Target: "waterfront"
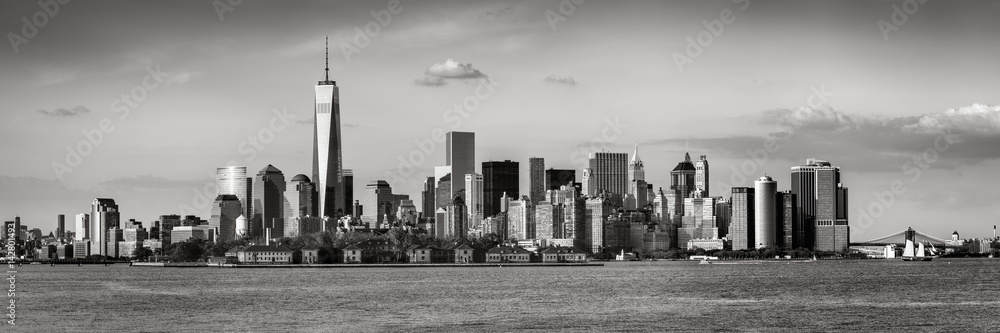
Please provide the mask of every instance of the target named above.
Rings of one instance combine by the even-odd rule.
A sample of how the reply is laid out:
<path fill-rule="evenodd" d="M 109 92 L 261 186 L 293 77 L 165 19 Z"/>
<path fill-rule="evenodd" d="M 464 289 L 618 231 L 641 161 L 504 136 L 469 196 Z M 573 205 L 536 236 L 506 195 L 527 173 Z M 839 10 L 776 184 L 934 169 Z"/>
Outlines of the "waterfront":
<path fill-rule="evenodd" d="M 756 264 L 700 265 L 696 262 L 611 262 L 602 267 L 558 267 L 364 268 L 342 269 L 314 268 L 237 270 L 231 269 L 131 267 L 119 264 L 110 266 L 26 265 L 18 268 L 18 327 L 32 331 L 183 331 L 206 330 L 247 331 L 503 331 L 524 330 L 547 331 L 911 331 L 997 331 L 1000 323 L 996 309 L 1000 306 L 1000 260 L 976 259 L 946 259 L 925 263 L 911 263 L 893 260 L 852 260 L 797 263 L 775 261 Z"/>

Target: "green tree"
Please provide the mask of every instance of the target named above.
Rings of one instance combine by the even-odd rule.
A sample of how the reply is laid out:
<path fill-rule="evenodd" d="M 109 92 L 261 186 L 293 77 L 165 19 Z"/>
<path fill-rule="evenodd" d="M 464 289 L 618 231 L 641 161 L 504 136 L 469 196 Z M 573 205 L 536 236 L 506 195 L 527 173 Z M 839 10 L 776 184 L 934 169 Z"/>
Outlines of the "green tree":
<path fill-rule="evenodd" d="M 140 261 L 148 261 L 148 258 L 153 255 L 153 251 L 151 249 L 144 247 L 140 247 L 135 249 L 131 255 L 135 260 Z"/>

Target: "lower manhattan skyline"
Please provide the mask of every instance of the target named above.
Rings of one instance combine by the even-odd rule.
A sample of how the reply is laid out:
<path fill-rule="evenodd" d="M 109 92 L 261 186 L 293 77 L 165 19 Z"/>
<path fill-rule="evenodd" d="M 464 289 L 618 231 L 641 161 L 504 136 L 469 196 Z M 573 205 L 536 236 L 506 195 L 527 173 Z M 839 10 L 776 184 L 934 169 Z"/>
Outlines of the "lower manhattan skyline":
<path fill-rule="evenodd" d="M 344 169 L 354 170 L 356 194 L 370 181 L 387 180 L 395 193 L 407 194 L 418 205 L 424 182 L 445 160 L 445 143 L 436 133 L 475 132 L 475 173 L 482 173 L 482 161 L 520 161 L 520 193 L 529 193 L 529 157 L 544 157 L 546 168 L 571 169 L 582 175 L 590 152 L 630 153 L 637 144 L 645 164 L 645 180 L 657 189 L 669 187 L 669 171 L 686 154 L 708 156 L 712 163 L 711 192 L 722 196 L 767 174 L 777 182 L 777 191 L 790 190 L 790 168 L 816 157 L 839 166 L 851 189 L 849 218 L 852 240 L 872 239 L 910 227 L 944 238 L 956 229 L 970 237 L 986 237 L 1000 218 L 1000 192 L 993 191 L 1000 133 L 996 48 L 992 34 L 1000 24 L 988 18 L 1000 11 L 998 2 L 923 3 L 911 13 L 895 14 L 894 2 L 847 3 L 834 6 L 826 2 L 574 3 L 572 12 L 562 1 L 469 3 L 445 2 L 402 2 L 396 7 L 372 4 L 302 3 L 295 5 L 247 2 L 226 9 L 198 2 L 168 4 L 62 3 L 54 15 L 32 2 L 8 3 L 0 20 L 10 45 L 0 56 L 6 70 L 0 86 L 11 98 L 3 99 L 2 154 L 9 159 L 0 168 L 5 220 L 17 215 L 31 228 L 53 229 L 57 215 L 87 213 L 94 198 L 115 198 L 123 220 L 153 221 L 163 214 L 210 216 L 216 169 L 230 164 L 246 167 L 249 174 L 273 164 L 288 177 L 312 173 L 312 118 L 315 82 L 324 79 L 324 38 L 330 36 L 330 78 L 340 86 Z M 783 26 L 768 22 L 775 16 L 789 17 Z M 46 24 L 30 23 L 41 11 Z"/>

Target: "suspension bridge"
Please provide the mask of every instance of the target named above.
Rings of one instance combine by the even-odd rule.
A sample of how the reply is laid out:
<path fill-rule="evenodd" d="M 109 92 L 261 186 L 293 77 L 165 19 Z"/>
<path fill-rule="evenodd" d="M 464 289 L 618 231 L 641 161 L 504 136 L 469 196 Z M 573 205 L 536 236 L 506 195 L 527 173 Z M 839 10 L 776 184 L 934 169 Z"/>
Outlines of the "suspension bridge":
<path fill-rule="evenodd" d="M 943 247 L 947 246 L 947 240 L 929 235 L 913 229 L 912 228 L 909 228 L 881 237 L 876 238 L 862 242 L 853 242 L 849 245 L 856 246 L 875 246 L 894 245 L 901 246 L 905 245 L 905 241 L 908 239 L 916 243 L 929 243 L 939 247 Z"/>

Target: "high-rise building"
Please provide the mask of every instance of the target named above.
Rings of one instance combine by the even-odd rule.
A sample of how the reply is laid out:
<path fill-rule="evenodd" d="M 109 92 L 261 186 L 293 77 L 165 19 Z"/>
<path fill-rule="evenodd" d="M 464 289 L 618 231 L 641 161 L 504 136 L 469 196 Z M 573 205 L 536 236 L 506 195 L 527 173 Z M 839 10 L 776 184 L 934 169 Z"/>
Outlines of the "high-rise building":
<path fill-rule="evenodd" d="M 709 176 L 709 165 L 706 155 L 701 155 L 699 160 L 695 164 L 695 188 L 703 190 L 703 195 L 706 197 L 710 196 L 710 192 L 709 187 L 710 187 Z"/>
<path fill-rule="evenodd" d="M 581 248 L 592 253 L 598 253 L 603 251 L 605 246 L 605 225 L 614 210 L 614 204 L 607 198 L 598 196 L 586 199 L 583 214 L 582 220 L 580 224 L 583 228 L 579 232 L 582 237 L 578 237 Z"/>
<path fill-rule="evenodd" d="M 353 210 L 354 196 L 353 185 L 354 187 L 354 177 L 352 169 L 343 169 L 343 178 L 342 185 L 344 194 L 343 195 L 342 207 L 344 212 L 343 215 L 350 216 L 354 214 Z"/>
<path fill-rule="evenodd" d="M 76 215 L 75 221 L 76 233 L 75 241 L 81 241 L 85 239 L 89 240 L 90 234 L 90 215 L 86 213 L 81 213 Z"/>
<path fill-rule="evenodd" d="M 684 161 L 678 163 L 676 167 L 670 172 L 671 182 L 669 191 L 667 197 L 669 203 L 668 210 L 668 214 L 672 221 L 679 219 L 683 215 L 684 207 L 684 199 L 690 197 L 691 193 L 695 190 L 695 183 L 696 169 L 690 158 L 690 154 L 686 153 Z"/>
<path fill-rule="evenodd" d="M 589 181 L 588 196 L 596 196 L 603 191 L 610 193 L 610 199 L 612 204 L 616 207 L 621 207 L 628 187 L 628 153 L 591 152 L 589 162 L 589 174 L 587 181 Z M 585 176 L 588 173 L 585 169 Z"/>
<path fill-rule="evenodd" d="M 467 234 L 469 225 L 467 218 L 468 214 L 463 197 L 460 195 L 455 197 L 451 205 L 446 208 L 447 214 L 443 237 L 464 236 Z"/>
<path fill-rule="evenodd" d="M 346 211 L 345 192 L 342 152 L 343 146 L 342 141 L 341 118 L 339 104 L 339 88 L 334 81 L 329 80 L 328 54 L 327 50 L 327 63 L 324 80 L 318 82 L 315 88 L 315 100 L 313 154 L 313 170 L 312 181 L 315 182 L 318 194 L 318 217 L 324 217 L 337 218 Z"/>
<path fill-rule="evenodd" d="M 700 189 L 696 189 L 690 198 L 685 198 L 684 212 L 677 232 L 677 239 L 678 245 L 682 244 L 686 245 L 689 240 L 706 238 L 709 239 L 715 239 L 719 238 L 715 208 L 715 199 L 711 197 L 704 197 L 703 193 Z"/>
<path fill-rule="evenodd" d="M 791 250 L 794 243 L 795 227 L 794 222 L 797 214 L 797 210 L 795 194 L 790 191 L 777 192 L 776 202 L 778 211 L 777 220 L 777 227 L 779 235 L 777 241 L 777 245 Z"/>
<path fill-rule="evenodd" d="M 567 186 L 572 187 L 576 180 L 576 174 L 575 170 L 569 169 L 551 169 L 545 170 L 545 190 L 559 190 L 561 186 Z"/>
<path fill-rule="evenodd" d="M 493 216 L 501 212 L 501 197 L 505 195 L 512 198 L 519 198 L 519 163 L 514 161 L 507 160 L 503 161 L 490 161 L 482 163 L 483 187 L 483 213 L 485 217 Z"/>
<path fill-rule="evenodd" d="M 119 208 L 113 199 L 107 198 L 97 198 L 92 202 L 91 219 L 91 241 L 97 249 L 97 254 L 104 255 L 109 255 L 107 252 L 108 235 L 107 231 L 110 229 L 118 228 L 120 220 Z"/>
<path fill-rule="evenodd" d="M 535 206 L 531 204 L 529 196 L 522 196 L 517 200 L 513 200 L 509 201 L 507 210 L 508 224 L 510 229 L 508 233 L 510 237 L 520 240 L 535 239 Z"/>
<path fill-rule="evenodd" d="M 721 237 L 725 236 L 729 234 L 729 227 L 731 223 L 732 213 L 732 207 L 730 199 L 721 197 L 714 197 L 715 201 L 715 207 L 716 225 L 718 228 L 718 235 Z"/>
<path fill-rule="evenodd" d="M 777 189 L 777 184 L 770 176 L 764 176 L 755 181 L 755 206 L 754 231 L 755 239 L 754 246 L 758 248 L 773 247 L 777 245 L 776 236 L 778 231 L 776 227 L 777 217 L 777 205 L 776 201 Z"/>
<path fill-rule="evenodd" d="M 532 203 L 537 205 L 537 203 L 544 200 L 545 186 L 545 180 L 544 175 L 545 171 L 544 162 L 544 158 L 538 157 L 531 157 L 529 160 L 529 197 Z"/>
<path fill-rule="evenodd" d="M 744 187 L 733 187 L 732 193 L 731 205 L 732 213 L 728 236 L 732 244 L 732 250 L 737 250 L 754 249 L 753 243 L 756 241 L 755 230 L 755 192 L 754 188 Z"/>
<path fill-rule="evenodd" d="M 475 166 L 475 133 L 469 132 L 461 132 L 451 131 L 446 134 L 446 158 L 445 165 L 451 167 L 452 179 L 450 196 L 446 199 L 449 203 L 454 200 L 454 196 L 459 194 L 459 191 L 465 189 L 465 185 L 464 178 L 466 174 L 471 174 L 476 173 Z"/>
<path fill-rule="evenodd" d="M 283 216 L 286 222 L 291 218 L 300 217 L 315 217 L 318 204 L 318 198 L 316 197 L 315 186 L 306 175 L 298 174 L 293 177 L 287 184 L 284 194 L 285 199 Z"/>
<path fill-rule="evenodd" d="M 535 233 L 535 239 L 550 239 L 555 238 L 557 228 L 556 224 L 555 213 L 555 206 L 550 203 L 550 202 L 543 200 L 534 205 L 535 217 L 534 215 Z"/>
<path fill-rule="evenodd" d="M 250 227 L 249 233 L 256 237 L 264 237 L 267 235 L 266 230 L 271 229 L 270 234 L 272 238 L 283 237 L 284 233 L 284 192 L 286 188 L 286 184 L 283 173 L 278 169 L 271 165 L 267 165 L 265 168 L 261 169 L 254 178 L 253 193 L 253 216 Z"/>
<path fill-rule="evenodd" d="M 236 218 L 242 215 L 242 204 L 237 196 L 224 194 L 216 197 L 213 204 L 209 221 L 209 226 L 217 230 L 219 236 L 221 241 L 231 241 L 236 239 Z"/>
<path fill-rule="evenodd" d="M 65 238 L 66 231 L 65 228 L 65 215 L 63 214 L 58 214 L 57 217 L 57 222 L 55 238 L 58 239 Z"/>
<path fill-rule="evenodd" d="M 642 161 L 638 154 L 637 144 L 628 166 L 628 181 L 627 192 L 624 205 L 626 210 L 645 209 L 649 201 L 647 192 L 648 188 L 644 175 L 644 166 Z"/>
<path fill-rule="evenodd" d="M 791 191 L 796 195 L 797 218 L 794 224 L 799 227 L 793 240 L 793 248 L 803 247 L 823 251 L 846 251 L 849 243 L 849 227 L 846 214 L 846 204 L 847 192 L 841 183 L 839 167 L 834 166 L 829 162 L 816 159 L 807 159 L 806 165 L 791 167 Z M 845 199 L 842 203 L 837 199 L 841 197 Z"/>
<path fill-rule="evenodd" d="M 379 228 L 384 224 L 393 222 L 387 219 L 395 216 L 396 209 L 393 205 L 393 198 L 392 189 L 389 183 L 384 180 L 373 180 L 366 185 L 362 203 L 363 208 L 362 223 L 366 223 L 372 228 Z"/>
<path fill-rule="evenodd" d="M 452 166 L 437 166 L 434 168 L 435 190 L 435 213 L 438 208 L 443 208 L 453 203 L 454 195 L 451 184 L 452 180 Z"/>
<path fill-rule="evenodd" d="M 216 174 L 216 183 L 218 195 L 235 195 L 241 203 L 242 213 L 248 216 L 252 216 L 252 201 L 250 201 L 252 182 L 248 182 L 247 171 L 246 166 L 228 166 L 217 168 Z"/>
<path fill-rule="evenodd" d="M 435 208 L 435 193 L 436 195 L 435 184 L 436 182 L 434 177 L 426 177 L 424 184 L 424 188 L 421 195 L 422 207 L 421 213 L 425 219 L 433 220 Z"/>
<path fill-rule="evenodd" d="M 479 174 L 465 174 L 466 189 L 464 202 L 468 213 L 468 221 L 470 225 L 479 225 L 483 218 L 483 176 Z"/>

